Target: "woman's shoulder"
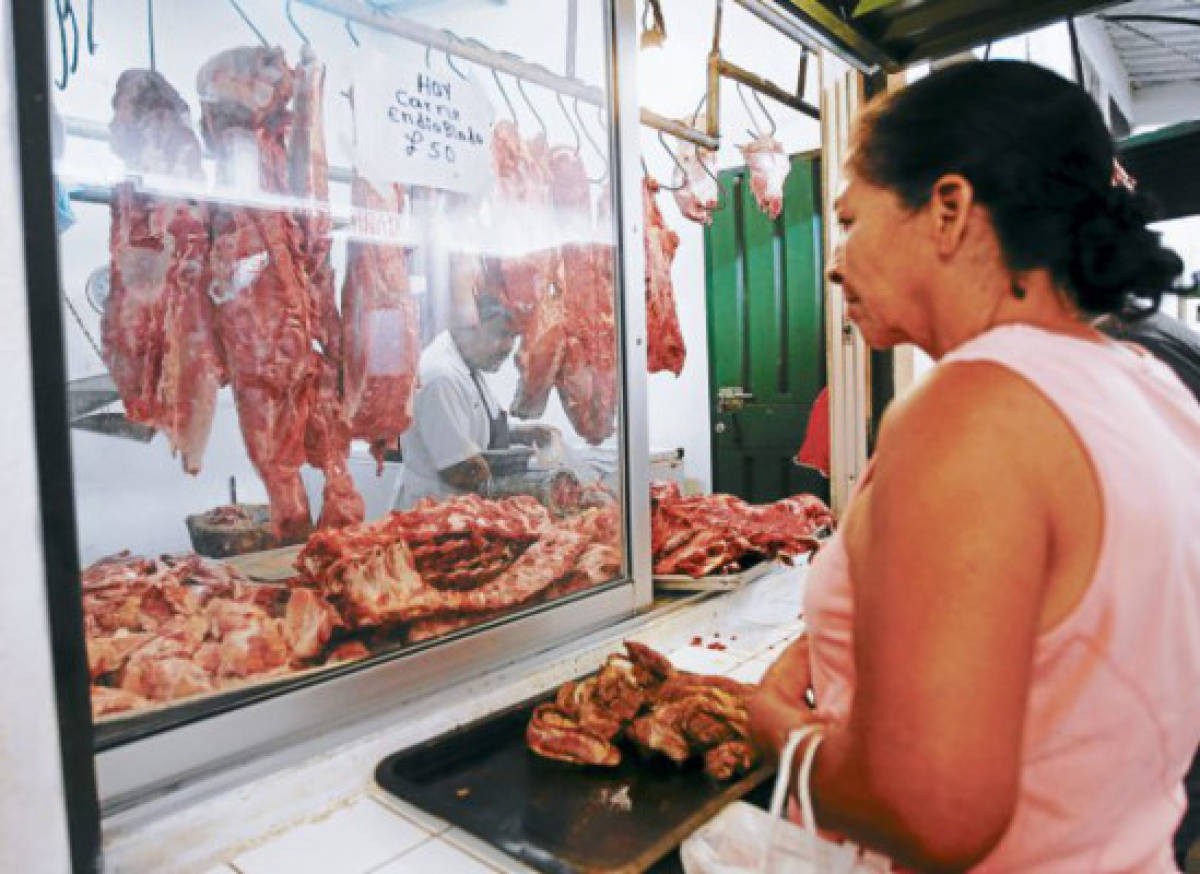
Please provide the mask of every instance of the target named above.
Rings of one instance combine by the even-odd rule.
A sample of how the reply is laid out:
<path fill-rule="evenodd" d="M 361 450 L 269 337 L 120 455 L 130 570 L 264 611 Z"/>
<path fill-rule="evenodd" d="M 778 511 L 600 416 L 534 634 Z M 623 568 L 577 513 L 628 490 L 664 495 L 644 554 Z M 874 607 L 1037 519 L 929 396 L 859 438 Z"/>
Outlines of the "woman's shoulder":
<path fill-rule="evenodd" d="M 1005 469 L 1014 476 L 1023 470 L 1036 476 L 1045 472 L 1044 459 L 1053 455 L 1054 446 L 1070 449 L 1070 429 L 1048 398 L 1025 376 L 998 362 L 983 360 L 941 362 L 920 384 L 894 401 L 883 417 L 877 448 L 880 463 L 913 463 L 939 466 L 954 463 L 956 459 L 969 464 Z"/>

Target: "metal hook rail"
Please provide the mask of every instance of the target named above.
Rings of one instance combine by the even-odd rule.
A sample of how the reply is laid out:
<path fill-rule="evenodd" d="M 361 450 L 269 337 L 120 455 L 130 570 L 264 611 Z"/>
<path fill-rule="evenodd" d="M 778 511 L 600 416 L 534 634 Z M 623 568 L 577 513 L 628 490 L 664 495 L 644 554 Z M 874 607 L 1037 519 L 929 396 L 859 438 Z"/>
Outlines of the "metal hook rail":
<path fill-rule="evenodd" d="M 460 38 L 448 31 L 440 30 L 401 16 L 386 17 L 372 12 L 369 7 L 355 0 L 297 0 L 305 4 L 350 21 L 377 29 L 423 45 L 429 45 L 448 54 L 509 74 L 520 80 L 543 87 L 597 106 L 604 104 L 605 94 L 601 89 L 577 79 L 560 76 L 537 64 L 531 63 L 513 55 L 496 51 L 477 41 Z M 640 117 L 643 124 L 708 149 L 719 148 L 719 138 L 643 108 Z"/>

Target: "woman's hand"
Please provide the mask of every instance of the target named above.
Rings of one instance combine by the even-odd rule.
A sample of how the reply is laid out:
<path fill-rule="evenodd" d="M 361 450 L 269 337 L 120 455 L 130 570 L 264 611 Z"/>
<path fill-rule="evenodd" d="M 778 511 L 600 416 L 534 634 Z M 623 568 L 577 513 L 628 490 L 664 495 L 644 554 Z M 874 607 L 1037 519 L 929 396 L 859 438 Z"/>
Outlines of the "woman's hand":
<path fill-rule="evenodd" d="M 759 749 L 770 758 L 776 758 L 791 731 L 818 721 L 818 717 L 809 706 L 805 696 L 811 684 L 811 667 L 808 636 L 804 634 L 786 649 L 764 675 L 756 692 L 748 702 L 752 738 Z"/>

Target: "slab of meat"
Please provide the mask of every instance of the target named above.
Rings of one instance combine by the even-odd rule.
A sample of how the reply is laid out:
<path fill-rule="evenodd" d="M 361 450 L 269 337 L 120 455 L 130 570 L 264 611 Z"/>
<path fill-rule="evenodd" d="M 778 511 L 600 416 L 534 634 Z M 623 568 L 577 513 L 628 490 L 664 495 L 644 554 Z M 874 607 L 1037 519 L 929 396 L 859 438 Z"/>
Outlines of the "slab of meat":
<path fill-rule="evenodd" d="M 792 165 L 781 143 L 769 135 L 761 135 L 750 143 L 739 147 L 745 157 L 750 173 L 750 186 L 759 207 L 773 222 L 782 212 L 784 186 Z"/>
<path fill-rule="evenodd" d="M 304 235 L 294 215 L 287 212 L 229 205 L 213 210 L 212 296 L 217 305 L 217 327 L 231 376 L 240 424 L 249 455 L 268 491 L 274 534 L 286 543 L 303 538 L 311 528 L 311 516 L 298 468 L 306 461 L 305 433 L 317 392 L 318 363 L 313 344 L 318 328 L 305 267 Z M 292 118 L 285 108 L 293 95 L 294 77 L 280 49 L 240 48 L 221 53 L 202 66 L 196 81 L 202 104 L 202 128 L 206 141 L 217 157 L 218 178 L 229 184 L 251 184 L 254 175 L 265 192 L 288 193 L 290 186 L 286 143 Z"/>
<path fill-rule="evenodd" d="M 185 472 L 198 473 L 211 430 L 217 391 L 227 378 L 213 334 L 213 305 L 207 294 L 210 244 L 207 208 L 191 201 L 140 194 L 134 182 L 124 182 L 114 186 L 111 205 L 110 254 L 110 293 L 101 322 L 102 354 L 125 405 L 127 418 L 164 431 L 173 452 L 179 452 Z M 203 183 L 198 139 L 192 129 L 185 101 L 160 74 L 144 70 L 126 70 L 119 78 L 113 101 L 114 115 L 110 128 L 110 144 L 130 173 L 162 175 L 193 183 Z"/>
<path fill-rule="evenodd" d="M 643 200 L 645 215 L 644 243 L 645 247 L 647 308 L 648 368 L 650 372 L 670 371 L 678 376 L 681 372 L 687 355 L 676 309 L 671 273 L 671 268 L 679 243 L 679 236 L 667 227 L 655 199 L 660 186 L 653 178 L 646 176 L 643 181 Z"/>
<path fill-rule="evenodd" d="M 253 583 L 228 566 L 192 555 L 146 559 L 124 553 L 95 562 L 82 572 L 83 600 L 90 672 L 93 679 L 93 710 L 100 715 L 214 691 L 245 682 L 245 678 L 273 676 L 287 671 L 296 660 L 320 655 L 338 616 L 316 592 L 298 589 L 285 604 L 288 587 Z"/>
<path fill-rule="evenodd" d="M 673 184 L 676 203 L 685 218 L 703 225 L 709 225 L 713 222 L 712 213 L 719 204 L 720 190 L 715 177 L 716 153 L 691 144 L 684 144 L 679 151 L 678 156 L 682 171 L 676 167 Z"/>
<path fill-rule="evenodd" d="M 610 655 L 597 674 L 578 682 L 568 682 L 558 689 L 554 701 L 535 708 L 526 733 L 527 744 L 534 753 L 572 763 L 611 766 L 620 762 L 620 750 L 614 745 L 623 738 L 645 752 L 660 754 L 679 764 L 703 755 L 705 771 L 718 780 L 726 780 L 753 768 L 759 757 L 749 737 L 749 718 L 746 702 L 752 688 L 727 678 L 697 675 L 675 670 L 665 656 L 642 644 L 626 640 L 626 655 Z"/>
<path fill-rule="evenodd" d="M 297 587 L 292 590 L 284 616 L 284 635 L 294 657 L 305 659 L 315 657 L 323 651 L 331 636 L 335 627 L 342 624 L 341 618 L 328 602 L 311 589 Z"/>
<path fill-rule="evenodd" d="M 549 153 L 544 134 L 528 141 L 522 140 L 514 122 L 503 120 L 494 125 L 492 147 L 496 184 L 492 206 L 494 220 L 503 224 L 503 236 L 517 247 L 524 248 L 531 239 L 545 238 L 552 222 L 551 207 Z M 503 282 L 499 292 L 500 302 L 511 312 L 517 331 L 523 333 L 539 302 L 555 280 L 557 256 L 555 249 L 530 249 L 500 258 L 500 271 Z"/>
<path fill-rule="evenodd" d="M 620 751 L 611 743 L 586 731 L 574 720 L 564 714 L 552 704 L 543 704 L 535 709 L 526 732 L 526 741 L 530 750 L 543 757 L 575 764 L 614 767 L 620 763 L 621 757 Z"/>
<path fill-rule="evenodd" d="M 307 275 L 314 336 L 321 349 L 314 362 L 317 369 L 316 390 L 305 435 L 307 461 L 324 472 L 324 484 L 320 527 L 340 527 L 363 521 L 366 506 L 355 487 L 347 466 L 351 437 L 351 424 L 341 398 L 342 325 L 336 302 L 333 267 L 330 259 L 332 225 L 328 208 L 328 165 L 323 124 L 325 68 L 318 60 L 309 45 L 305 44 L 295 74 L 294 120 L 289 147 L 289 176 L 292 193 L 313 200 L 313 206 L 297 215 L 301 233 L 301 261 Z"/>
<path fill-rule="evenodd" d="M 132 710 L 139 710 L 148 706 L 151 702 L 139 695 L 122 689 L 98 685 L 93 685 L 90 689 L 90 695 L 93 719 L 116 713 Z"/>
<path fill-rule="evenodd" d="M 544 291 L 526 322 L 515 360 L 519 376 L 518 386 L 510 410 L 512 415 L 525 419 L 538 418 L 543 414 L 566 352 L 567 330 L 567 318 L 565 295 L 554 285 Z"/>
<path fill-rule="evenodd" d="M 833 525 L 832 515 L 824 503 L 813 495 L 798 495 L 767 505 L 751 505 L 732 495 L 717 494 L 683 497 L 676 487 L 655 483 L 651 498 L 651 531 L 655 573 L 705 576 L 718 571 L 735 569 L 745 558 L 790 558 L 809 553 L 818 546 L 817 532 Z"/>
<path fill-rule="evenodd" d="M 609 246 L 588 242 L 569 242 L 562 247 L 563 303 L 567 328 L 563 354 L 555 380 L 565 412 L 578 434 L 593 445 L 603 442 L 614 433 L 617 386 L 613 275 L 614 250 Z M 584 240 L 594 233 L 589 185 L 581 159 L 573 149 L 558 147 L 550 152 L 552 195 L 556 216 L 564 218 Z M 601 199 L 606 205 L 607 193 Z"/>
<path fill-rule="evenodd" d="M 499 610 L 529 601 L 569 571 L 587 544 L 586 538 L 568 531 L 550 529 L 499 575 L 480 587 L 464 590 L 435 588 L 417 572 L 408 545 L 393 532 L 377 529 L 373 544 L 359 532 L 354 545 L 346 550 L 319 575 L 312 577 L 353 627 L 403 623 L 443 614 L 481 613 Z M 299 561 L 306 568 L 321 567 L 324 558 L 302 554 Z"/>
<path fill-rule="evenodd" d="M 369 441 L 381 474 L 385 450 L 397 448 L 399 438 L 411 425 L 413 398 L 418 377 L 419 353 L 419 312 L 409 288 L 407 251 L 399 245 L 352 240 L 348 245 L 347 268 L 342 291 L 345 402 L 353 437 Z M 357 224 L 365 231 L 383 235 L 389 220 L 405 211 L 405 191 L 395 183 L 380 193 L 364 178 L 354 177 L 351 194 Z"/>

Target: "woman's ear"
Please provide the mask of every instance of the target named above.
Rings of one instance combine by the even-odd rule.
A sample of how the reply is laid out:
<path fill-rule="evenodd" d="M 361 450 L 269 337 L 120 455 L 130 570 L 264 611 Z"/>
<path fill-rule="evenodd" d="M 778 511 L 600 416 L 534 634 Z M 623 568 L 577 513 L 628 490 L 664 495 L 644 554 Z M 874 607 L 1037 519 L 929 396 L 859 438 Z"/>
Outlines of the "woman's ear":
<path fill-rule="evenodd" d="M 974 190 L 970 182 L 960 174 L 948 174 L 941 177 L 934 183 L 929 204 L 930 208 L 937 252 L 944 257 L 953 254 L 961 244 L 966 233 L 971 208 L 974 204 Z"/>

